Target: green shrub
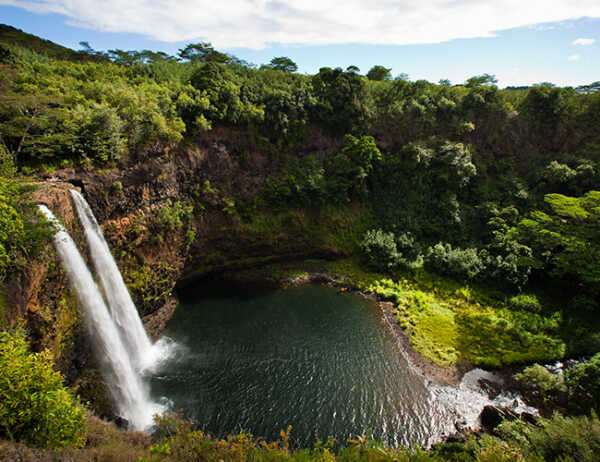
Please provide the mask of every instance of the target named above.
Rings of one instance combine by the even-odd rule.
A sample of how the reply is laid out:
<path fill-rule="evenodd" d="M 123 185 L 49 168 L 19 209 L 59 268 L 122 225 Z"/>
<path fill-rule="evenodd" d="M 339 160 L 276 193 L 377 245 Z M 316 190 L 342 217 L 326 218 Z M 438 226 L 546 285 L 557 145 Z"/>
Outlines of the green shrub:
<path fill-rule="evenodd" d="M 600 422 L 596 416 L 586 417 L 565 417 L 556 413 L 552 418 L 541 420 L 538 426 L 529 425 L 520 421 L 506 422 L 500 425 L 498 432 L 502 438 L 521 448 L 528 458 L 526 460 L 531 460 L 537 457 L 546 462 L 562 461 L 593 462 L 597 461 L 600 448 Z"/>
<path fill-rule="evenodd" d="M 494 283 L 498 285 L 521 289 L 528 281 L 531 270 L 529 263 L 531 250 L 526 246 L 512 242 L 502 248 L 490 246 L 479 253 L 485 268 L 479 276 L 480 279 Z"/>
<path fill-rule="evenodd" d="M 456 462 L 468 462 L 472 461 L 481 462 L 544 462 L 536 457 L 525 457 L 524 452 L 522 449 L 514 445 L 486 435 L 479 442 L 480 447 L 477 451 L 477 457 L 455 459 L 449 459 L 449 461 Z"/>
<path fill-rule="evenodd" d="M 425 258 L 425 266 L 427 270 L 443 275 L 454 277 L 458 279 L 466 279 L 471 280 L 477 277 L 485 268 L 484 264 L 478 253 L 477 249 L 471 248 L 463 249 L 457 248 L 453 248 L 451 244 L 441 242 L 429 248 Z"/>
<path fill-rule="evenodd" d="M 527 311 L 537 313 L 541 311 L 542 307 L 540 302 L 536 295 L 532 294 L 520 294 L 510 298 L 508 302 L 509 307 L 516 310 Z"/>
<path fill-rule="evenodd" d="M 140 264 L 137 262 L 124 272 L 125 281 L 133 297 L 136 304 L 143 314 L 147 314 L 147 310 L 152 307 L 157 307 L 166 301 L 167 297 L 171 294 L 173 287 L 172 281 L 174 280 L 175 269 L 167 264 L 156 262 L 151 266 Z"/>
<path fill-rule="evenodd" d="M 361 243 L 361 248 L 365 256 L 369 266 L 378 271 L 388 271 L 397 267 L 400 261 L 402 255 L 398 251 L 394 233 L 387 233 L 380 229 L 367 231 Z"/>
<path fill-rule="evenodd" d="M 562 393 L 566 390 L 563 377 L 562 375 L 553 373 L 543 366 L 536 364 L 526 368 L 521 372 L 513 376 L 521 386 L 525 392 L 531 394 L 532 398 L 546 402 L 554 400 L 558 394 Z"/>
<path fill-rule="evenodd" d="M 404 233 L 398 236 L 391 232 L 386 232 L 380 229 L 373 229 L 366 232 L 360 244 L 360 247 L 369 266 L 374 270 L 383 272 L 390 271 L 403 267 L 406 269 L 413 269 L 421 265 L 422 259 L 420 252 L 420 248 L 411 233 Z"/>
<path fill-rule="evenodd" d="M 414 237 L 411 232 L 406 232 L 396 236 L 396 241 L 397 247 L 399 251 L 407 262 L 407 263 L 420 261 L 422 259 L 420 246 Z"/>
<path fill-rule="evenodd" d="M 587 361 L 576 365 L 568 369 L 565 374 L 565 380 L 567 385 L 570 403 L 569 407 L 574 410 L 587 413 L 591 410 L 595 410 L 596 412 L 600 412 L 600 352 Z"/>
<path fill-rule="evenodd" d="M 118 194 L 122 194 L 124 189 L 123 184 L 121 181 L 115 181 L 111 186 L 111 190 L 114 192 Z"/>
<path fill-rule="evenodd" d="M 567 184 L 575 178 L 577 174 L 575 170 L 572 169 L 567 165 L 554 160 L 547 165 L 542 172 L 542 179 L 555 190 Z"/>
<path fill-rule="evenodd" d="M 86 439 L 85 412 L 79 403 L 64 386 L 61 375 L 53 369 L 53 357 L 48 350 L 38 353 L 31 353 L 28 348 L 27 339 L 22 331 L 15 332 L 0 332 L 0 434 L 10 439 L 22 441 L 30 445 L 47 447 L 84 446 Z"/>
<path fill-rule="evenodd" d="M 184 226 L 189 225 L 193 215 L 193 207 L 191 204 L 184 202 L 167 200 L 165 204 L 158 209 L 153 226 L 157 232 L 156 237 L 162 239 L 166 237 L 170 233 L 183 230 Z"/>

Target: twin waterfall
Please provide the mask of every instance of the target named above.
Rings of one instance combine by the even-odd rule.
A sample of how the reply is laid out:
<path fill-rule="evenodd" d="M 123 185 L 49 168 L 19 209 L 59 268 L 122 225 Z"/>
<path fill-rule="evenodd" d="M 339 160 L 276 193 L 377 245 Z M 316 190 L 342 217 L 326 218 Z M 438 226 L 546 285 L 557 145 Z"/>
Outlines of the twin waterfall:
<path fill-rule="evenodd" d="M 98 285 L 72 238 L 47 207 L 40 205 L 40 209 L 46 217 L 56 228 L 54 243 L 71 285 L 85 313 L 84 317 L 94 345 L 96 353 L 102 365 L 102 371 L 119 413 L 135 429 L 142 430 L 152 425 L 154 414 L 160 413 L 162 407 L 150 400 L 149 391 L 142 379 L 142 373 L 165 355 L 167 345 L 160 342 L 153 345 L 145 332 L 142 322 L 99 226 L 89 206 L 81 194 L 74 190 L 70 190 L 90 251 L 91 260 L 100 285 Z"/>

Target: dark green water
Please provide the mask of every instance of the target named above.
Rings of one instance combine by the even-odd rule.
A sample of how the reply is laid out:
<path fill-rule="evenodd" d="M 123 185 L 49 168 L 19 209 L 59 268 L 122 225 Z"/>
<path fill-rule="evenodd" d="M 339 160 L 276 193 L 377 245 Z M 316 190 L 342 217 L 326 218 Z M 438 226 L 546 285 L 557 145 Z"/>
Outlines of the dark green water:
<path fill-rule="evenodd" d="M 174 409 L 182 410 L 205 430 L 217 436 L 244 430 L 269 439 L 277 438 L 280 429 L 293 425 L 292 439 L 302 446 L 333 435 L 340 443 L 352 435 L 370 434 L 390 444 L 427 444 L 437 439 L 449 420 L 436 403 L 421 376 L 412 372 L 402 354 L 395 338 L 376 304 L 357 295 L 337 293 L 333 288 L 310 286 L 256 293 L 209 284 L 190 289 L 180 294 L 181 304 L 168 326 L 166 334 L 184 348 L 152 378 L 152 391 L 155 396 L 167 398 Z"/>

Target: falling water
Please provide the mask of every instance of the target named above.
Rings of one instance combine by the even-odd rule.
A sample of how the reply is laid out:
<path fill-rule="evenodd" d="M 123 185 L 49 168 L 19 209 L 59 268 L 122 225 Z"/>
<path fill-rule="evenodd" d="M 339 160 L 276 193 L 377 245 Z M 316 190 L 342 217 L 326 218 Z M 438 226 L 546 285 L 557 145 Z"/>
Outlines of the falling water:
<path fill-rule="evenodd" d="M 89 205 L 81 194 L 75 190 L 70 190 L 80 221 L 85 231 L 86 238 L 90 249 L 92 261 L 107 299 L 111 314 L 120 331 L 125 346 L 132 357 L 136 368 L 141 370 L 151 367 L 164 353 L 165 344 L 160 342 L 153 346 L 145 330 L 135 305 L 132 300 L 100 227 L 95 218 Z"/>
<path fill-rule="evenodd" d="M 55 225 L 56 231 L 54 238 L 55 245 L 70 282 L 86 315 L 85 319 L 97 353 L 104 366 L 102 370 L 120 415 L 126 419 L 133 428 L 141 430 L 148 427 L 152 424 L 154 414 L 160 411 L 160 407 L 149 399 L 149 394 L 131 361 L 128 352 L 110 315 L 106 305 L 85 262 L 73 240 L 47 207 L 40 205 L 40 209 L 49 221 Z"/>

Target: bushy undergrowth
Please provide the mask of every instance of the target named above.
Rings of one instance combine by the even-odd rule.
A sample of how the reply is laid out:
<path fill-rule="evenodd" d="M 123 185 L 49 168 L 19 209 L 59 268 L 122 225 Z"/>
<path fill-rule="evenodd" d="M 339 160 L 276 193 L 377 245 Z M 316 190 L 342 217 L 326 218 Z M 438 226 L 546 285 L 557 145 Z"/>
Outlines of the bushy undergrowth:
<path fill-rule="evenodd" d="M 369 230 L 365 235 L 361 243 L 361 249 L 367 257 L 368 265 L 374 269 L 384 271 L 388 271 L 397 268 L 400 263 L 402 256 L 398 251 L 394 234 L 385 232 L 379 229 L 375 230 Z"/>
<path fill-rule="evenodd" d="M 548 462 L 562 461 L 585 462 L 594 462 L 598 460 L 598 452 L 600 448 L 600 422 L 595 414 L 589 417 L 566 417 L 556 413 L 551 419 L 542 419 L 537 426 L 528 425 L 520 421 L 506 422 L 501 425 L 498 431 L 500 436 L 512 446 L 519 448 L 527 460 L 536 460 Z"/>
<path fill-rule="evenodd" d="M 535 405 L 539 405 L 547 409 L 558 409 L 565 413 L 575 415 L 588 414 L 592 412 L 600 413 L 600 402 L 598 398 L 600 394 L 600 354 L 597 354 L 590 359 L 568 367 L 564 371 L 552 372 L 542 365 L 535 364 L 526 368 L 514 377 L 520 386 L 525 397 Z"/>
<path fill-rule="evenodd" d="M 84 445 L 86 440 L 85 411 L 64 385 L 62 376 L 53 370 L 53 359 L 49 351 L 38 353 L 31 353 L 24 333 L 20 331 L 14 332 L 0 332 L 0 432 L 7 439 L 22 441 L 34 446 L 51 447 L 73 446 L 78 447 Z"/>
<path fill-rule="evenodd" d="M 369 267 L 377 271 L 388 272 L 400 269 L 410 269 L 415 268 L 420 265 L 421 258 L 418 246 L 413 236 L 409 233 L 405 233 L 397 235 L 392 232 L 386 232 L 380 229 L 373 229 L 366 232 L 361 242 L 360 247 Z"/>
<path fill-rule="evenodd" d="M 453 248 L 451 244 L 440 242 L 429 249 L 425 261 L 425 268 L 430 271 L 438 273 L 447 276 L 454 277 L 460 280 L 473 280 L 484 270 L 484 264 L 479 255 L 477 249 L 471 248 L 463 249 Z"/>
<path fill-rule="evenodd" d="M 520 294 L 511 297 L 508 301 L 509 306 L 513 309 L 526 311 L 533 312 L 540 312 L 542 308 L 541 304 L 537 296 L 533 294 Z"/>
<path fill-rule="evenodd" d="M 250 462 L 491 462 L 594 462 L 600 439 L 600 423 L 596 417 L 565 418 L 557 415 L 549 419 L 542 419 L 537 427 L 519 421 L 503 423 L 499 428 L 497 436 L 470 437 L 464 442 L 440 443 L 429 450 L 386 447 L 364 436 L 358 436 L 343 442 L 331 440 L 321 441 L 308 448 L 295 448 L 292 428 L 282 431 L 277 441 L 269 442 L 254 437 L 246 433 L 231 435 L 223 439 L 217 439 L 197 430 L 188 422 L 169 416 L 162 417 L 157 422 L 157 431 L 151 438 L 144 434 L 118 431 L 111 425 L 90 418 L 90 440 L 85 449 L 34 450 L 17 444 L 0 441 L 0 461 L 25 460 L 29 462 L 47 462 L 60 460 L 76 462 L 100 461 L 155 462 Z"/>
<path fill-rule="evenodd" d="M 568 369 L 565 374 L 565 380 L 569 396 L 569 401 L 570 407 L 576 411 L 586 413 L 590 410 L 594 410 L 600 414 L 600 353 L 595 355 L 589 360 L 578 364 Z"/>
<path fill-rule="evenodd" d="M 567 392 L 563 376 L 559 374 L 552 373 L 545 367 L 539 364 L 535 364 L 526 368 L 522 371 L 518 373 L 514 377 L 521 387 L 523 391 L 529 399 L 535 403 L 540 403 L 544 404 L 555 400 L 559 394 Z"/>

